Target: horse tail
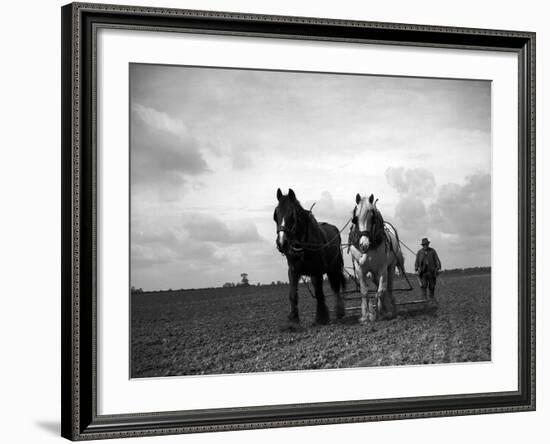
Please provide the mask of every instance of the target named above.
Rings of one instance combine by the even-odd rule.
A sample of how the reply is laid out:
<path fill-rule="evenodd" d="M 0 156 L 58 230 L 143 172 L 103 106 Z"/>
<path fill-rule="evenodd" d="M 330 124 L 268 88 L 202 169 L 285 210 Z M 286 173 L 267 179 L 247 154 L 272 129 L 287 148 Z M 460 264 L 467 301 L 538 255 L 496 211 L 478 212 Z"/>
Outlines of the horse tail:
<path fill-rule="evenodd" d="M 338 242 L 338 254 L 334 268 L 335 269 L 327 273 L 329 281 L 331 288 L 334 293 L 339 293 L 341 289 L 342 291 L 345 290 L 347 281 L 344 271 L 344 263 L 342 251 L 340 248 L 341 240 L 340 236 L 338 234 L 337 238 Z"/>
<path fill-rule="evenodd" d="M 401 273 L 401 274 L 405 275 L 406 273 L 404 263 L 404 256 L 402 252 L 401 245 L 401 243 L 397 230 L 395 230 L 396 240 L 397 249 L 397 253 L 398 267 Z"/>
<path fill-rule="evenodd" d="M 388 230 L 390 239 L 392 243 L 391 234 L 393 234 L 395 238 L 395 245 L 393 245 L 393 249 L 396 260 L 396 266 L 401 274 L 405 275 L 404 258 L 401 248 L 401 242 L 399 238 L 399 235 L 395 227 L 389 221 L 384 221 L 384 224 L 390 227 L 391 231 L 386 228 Z"/>
<path fill-rule="evenodd" d="M 342 252 L 340 250 L 339 261 L 338 275 L 340 282 L 340 288 L 342 291 L 346 289 L 347 280 L 344 271 L 344 264 Z"/>
<path fill-rule="evenodd" d="M 345 290 L 346 286 L 346 278 L 344 272 L 344 264 L 342 256 L 341 257 L 341 253 L 334 271 L 327 273 L 328 277 L 331 288 L 334 293 L 338 293 L 342 290 Z"/>

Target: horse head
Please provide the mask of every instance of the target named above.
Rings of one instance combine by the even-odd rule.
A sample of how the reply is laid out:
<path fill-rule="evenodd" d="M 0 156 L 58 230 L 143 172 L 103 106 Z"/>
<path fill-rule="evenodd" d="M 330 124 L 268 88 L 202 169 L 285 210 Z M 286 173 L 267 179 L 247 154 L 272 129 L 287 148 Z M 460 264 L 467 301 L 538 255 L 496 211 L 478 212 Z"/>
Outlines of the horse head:
<path fill-rule="evenodd" d="M 284 254 L 288 254 L 293 242 L 299 240 L 303 233 L 304 229 L 304 215 L 305 211 L 301 206 L 293 190 L 289 189 L 287 195 L 283 195 L 279 187 L 277 191 L 277 196 L 278 204 L 274 211 L 273 218 L 277 226 L 276 231 L 277 235 L 276 240 L 277 249 Z"/>
<path fill-rule="evenodd" d="M 366 252 L 369 248 L 375 242 L 380 230 L 383 230 L 383 220 L 380 213 L 376 207 L 376 203 L 378 199 L 374 200 L 374 195 L 372 194 L 367 198 L 362 196 L 358 193 L 356 196 L 356 206 L 354 209 L 352 220 L 358 232 L 359 240 L 359 245 L 362 251 Z"/>

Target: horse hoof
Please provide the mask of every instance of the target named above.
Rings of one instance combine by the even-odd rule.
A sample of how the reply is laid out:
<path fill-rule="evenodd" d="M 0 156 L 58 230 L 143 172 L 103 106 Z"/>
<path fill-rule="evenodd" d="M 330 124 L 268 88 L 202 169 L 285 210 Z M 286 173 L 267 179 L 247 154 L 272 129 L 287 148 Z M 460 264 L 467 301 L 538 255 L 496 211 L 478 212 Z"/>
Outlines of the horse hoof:
<path fill-rule="evenodd" d="M 368 322 L 369 321 L 367 317 L 362 317 L 359 319 L 359 323 L 364 324 Z"/>
<path fill-rule="evenodd" d="M 345 309 L 338 309 L 336 312 L 337 319 L 342 319 L 345 315 Z"/>
<path fill-rule="evenodd" d="M 316 318 L 314 324 L 312 325 L 328 325 L 330 321 L 331 320 L 327 317 L 324 317 L 320 318 Z"/>
<path fill-rule="evenodd" d="M 296 332 L 300 332 L 304 329 L 302 327 L 299 323 L 295 323 L 287 322 L 279 327 L 279 331 L 284 332 L 292 332 L 290 333 Z"/>
<path fill-rule="evenodd" d="M 299 324 L 300 321 L 298 313 L 291 313 L 293 312 L 289 313 L 287 317 L 287 321 L 290 323 L 295 323 Z"/>
<path fill-rule="evenodd" d="M 300 331 L 302 327 L 301 326 L 300 321 L 298 316 L 294 316 L 290 315 L 287 318 L 286 322 L 285 322 L 280 326 L 280 330 L 283 331 L 289 331 L 291 332 Z"/>

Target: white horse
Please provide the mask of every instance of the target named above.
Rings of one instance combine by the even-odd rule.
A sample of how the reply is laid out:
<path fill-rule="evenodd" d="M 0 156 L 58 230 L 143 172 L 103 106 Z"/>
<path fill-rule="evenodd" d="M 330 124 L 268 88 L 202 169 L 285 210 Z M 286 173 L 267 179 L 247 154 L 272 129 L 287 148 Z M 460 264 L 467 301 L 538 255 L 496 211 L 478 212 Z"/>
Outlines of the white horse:
<path fill-rule="evenodd" d="M 373 194 L 367 199 L 357 194 L 352 227 L 350 233 L 350 250 L 356 268 L 359 272 L 361 299 L 361 315 L 360 322 L 372 321 L 376 320 L 378 315 L 390 318 L 395 316 L 396 307 L 393 292 L 393 283 L 396 266 L 404 274 L 404 259 L 401 250 L 397 233 L 386 228 L 381 214 L 376 207 Z M 368 298 L 368 280 L 370 276 L 377 287 L 375 298 Z"/>

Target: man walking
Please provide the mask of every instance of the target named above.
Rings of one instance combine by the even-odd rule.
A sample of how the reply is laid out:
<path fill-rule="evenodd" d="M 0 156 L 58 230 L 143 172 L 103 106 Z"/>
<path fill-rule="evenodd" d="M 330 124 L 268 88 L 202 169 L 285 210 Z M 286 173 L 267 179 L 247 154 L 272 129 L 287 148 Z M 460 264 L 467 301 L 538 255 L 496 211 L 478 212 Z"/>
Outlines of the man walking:
<path fill-rule="evenodd" d="M 429 291 L 429 296 L 433 301 L 435 298 L 435 292 L 436 278 L 441 268 L 441 263 L 435 249 L 429 247 L 430 242 L 427 238 L 423 238 L 421 242 L 422 248 L 417 253 L 415 264 L 415 271 L 418 275 L 424 297 L 426 298 L 427 288 Z"/>

